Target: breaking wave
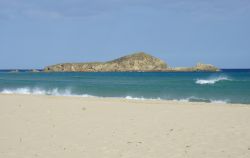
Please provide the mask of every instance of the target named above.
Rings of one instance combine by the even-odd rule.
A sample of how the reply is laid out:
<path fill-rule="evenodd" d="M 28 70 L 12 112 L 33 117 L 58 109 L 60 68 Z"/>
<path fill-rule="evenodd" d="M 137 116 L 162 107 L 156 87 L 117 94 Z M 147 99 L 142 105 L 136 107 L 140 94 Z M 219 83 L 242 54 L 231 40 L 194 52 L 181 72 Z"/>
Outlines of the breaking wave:
<path fill-rule="evenodd" d="M 17 88 L 15 89 L 5 89 L 0 92 L 0 93 L 5 94 L 22 94 L 31 95 L 29 94 L 36 95 L 44 95 L 61 96 L 79 96 L 77 95 L 72 94 L 71 90 L 70 89 L 60 90 L 56 88 L 55 89 L 47 90 L 42 89 L 38 88 Z M 82 95 L 78 95 L 80 96 L 87 97 L 91 97 L 91 95 L 84 94 Z"/>
<path fill-rule="evenodd" d="M 130 100 L 164 100 L 160 98 L 150 98 L 138 97 L 126 96 L 125 99 Z"/>
<path fill-rule="evenodd" d="M 150 98 L 136 97 L 126 96 L 125 99 L 132 100 L 143 100 L 141 101 L 146 100 L 166 100 L 173 101 L 188 102 L 198 102 L 209 103 L 224 104 L 230 103 L 230 101 L 228 100 L 222 100 L 206 99 L 204 98 L 190 97 L 182 99 L 170 99 L 154 98 Z"/>
<path fill-rule="evenodd" d="M 190 98 L 180 99 L 174 99 L 174 101 L 189 102 L 199 102 L 210 103 L 223 104 L 227 104 L 231 102 L 228 100 L 222 100 L 208 99 L 202 98 L 192 97 L 188 97 Z"/>
<path fill-rule="evenodd" d="M 61 96 L 70 96 L 87 97 L 91 97 L 106 98 L 101 96 L 96 96 L 85 94 L 76 94 L 72 93 L 70 89 L 60 90 L 57 88 L 46 90 L 39 88 L 18 88 L 14 89 L 4 89 L 1 91 L 0 92 L 2 94 L 16 94 L 35 95 L 42 95 Z M 172 101 L 191 102 L 197 102 L 216 103 L 224 103 L 222 104 L 230 103 L 229 101 L 225 100 L 216 100 L 208 99 L 193 97 L 186 98 L 180 99 L 175 99 L 167 98 L 169 99 L 159 98 L 148 98 L 140 97 L 126 96 L 124 97 L 110 97 L 113 98 L 123 98 L 129 100 L 136 100 L 140 101 L 149 100 L 167 100 Z"/>
<path fill-rule="evenodd" d="M 220 81 L 225 81 L 225 80 L 229 81 L 232 80 L 225 76 L 219 76 L 219 77 L 207 79 L 197 79 L 195 83 L 198 84 L 202 84 L 200 85 L 207 84 L 214 84 Z"/>

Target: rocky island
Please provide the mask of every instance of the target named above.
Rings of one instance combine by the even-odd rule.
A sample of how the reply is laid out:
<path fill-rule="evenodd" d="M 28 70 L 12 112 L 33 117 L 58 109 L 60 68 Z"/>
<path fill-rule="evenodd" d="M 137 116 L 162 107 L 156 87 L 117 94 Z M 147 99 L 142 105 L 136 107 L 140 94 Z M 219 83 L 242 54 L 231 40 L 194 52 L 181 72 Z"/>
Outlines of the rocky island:
<path fill-rule="evenodd" d="M 105 62 L 101 62 L 79 63 L 65 63 L 48 66 L 44 68 L 44 72 L 201 72 L 199 71 L 215 72 L 219 71 L 219 69 L 213 65 L 207 64 L 198 63 L 196 66 L 192 67 L 184 67 L 172 68 L 167 65 L 164 61 L 158 58 L 152 56 L 143 52 L 140 52 L 129 55 L 113 60 Z"/>

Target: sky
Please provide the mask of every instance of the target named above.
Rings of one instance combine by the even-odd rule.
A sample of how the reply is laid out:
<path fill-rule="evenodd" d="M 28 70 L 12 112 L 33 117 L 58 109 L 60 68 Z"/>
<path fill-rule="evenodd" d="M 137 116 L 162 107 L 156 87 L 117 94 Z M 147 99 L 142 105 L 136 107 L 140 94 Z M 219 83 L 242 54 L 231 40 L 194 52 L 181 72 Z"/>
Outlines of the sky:
<path fill-rule="evenodd" d="M 212 64 L 221 68 L 250 68 L 250 0 L 0 0 L 0 69 L 23 68 L 43 68 L 48 65 L 67 62 L 82 62 L 105 61 L 136 52 L 143 51 L 166 61 L 171 67 L 182 66 L 192 66 L 199 62 Z"/>

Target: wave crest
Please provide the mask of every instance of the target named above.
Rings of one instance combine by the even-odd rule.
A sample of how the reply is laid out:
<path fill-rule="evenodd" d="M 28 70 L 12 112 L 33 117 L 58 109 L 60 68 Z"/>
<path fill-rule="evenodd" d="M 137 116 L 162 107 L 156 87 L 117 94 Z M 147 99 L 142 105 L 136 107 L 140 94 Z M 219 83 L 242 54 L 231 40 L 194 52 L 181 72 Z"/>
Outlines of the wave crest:
<path fill-rule="evenodd" d="M 220 81 L 225 81 L 225 80 L 229 81 L 232 79 L 228 79 L 230 78 L 223 76 L 221 76 L 219 77 L 207 79 L 197 79 L 195 83 L 198 84 L 203 84 L 201 85 L 206 84 L 214 84 Z"/>
<path fill-rule="evenodd" d="M 21 94 L 32 95 L 30 94 L 35 95 L 44 95 L 61 96 L 78 96 L 73 94 L 72 93 L 70 89 L 60 90 L 57 88 L 52 89 L 48 90 L 46 90 L 38 88 L 17 88 L 15 89 L 5 89 L 0 92 L 0 93 L 5 94 Z M 84 94 L 82 95 L 78 95 L 80 96 L 87 97 L 91 97 L 91 95 Z"/>
<path fill-rule="evenodd" d="M 105 97 L 89 95 L 87 94 L 75 94 L 69 89 L 61 90 L 57 88 L 46 90 L 39 88 L 18 88 L 14 89 L 4 89 L 1 91 L 0 92 L 2 94 L 16 94 L 35 95 L 43 95 L 62 96 L 70 96 L 87 97 L 92 97 L 105 98 Z M 180 99 L 170 98 L 166 99 L 162 98 L 148 98 L 140 97 L 127 96 L 123 97 L 112 97 L 115 98 L 123 98 L 129 100 L 136 100 L 140 101 L 149 100 L 165 100 L 187 102 L 198 102 L 217 103 L 224 103 L 222 104 L 231 103 L 227 101 L 229 100 L 217 100 L 207 99 L 203 98 L 191 97 Z"/>
<path fill-rule="evenodd" d="M 150 98 L 138 97 L 126 96 L 125 99 L 130 100 L 163 100 L 160 98 Z"/>
<path fill-rule="evenodd" d="M 210 103 L 223 104 L 227 104 L 231 102 L 228 100 L 221 100 L 207 99 L 203 98 L 191 97 L 187 97 L 189 98 L 181 99 L 174 99 L 174 101 L 187 102 L 197 102 Z"/>

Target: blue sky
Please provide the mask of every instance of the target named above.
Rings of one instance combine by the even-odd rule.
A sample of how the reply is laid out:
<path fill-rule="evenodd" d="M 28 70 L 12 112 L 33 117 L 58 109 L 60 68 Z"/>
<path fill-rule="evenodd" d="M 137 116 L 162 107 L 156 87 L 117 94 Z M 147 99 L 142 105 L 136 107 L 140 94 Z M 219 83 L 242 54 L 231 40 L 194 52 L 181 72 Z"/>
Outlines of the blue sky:
<path fill-rule="evenodd" d="M 105 61 L 138 51 L 144 51 L 165 60 L 171 66 L 192 66 L 198 62 L 210 63 L 222 68 L 250 68 L 250 0 L 0 0 L 0 69 L 15 68 L 42 68 L 47 65 L 65 62 Z"/>

